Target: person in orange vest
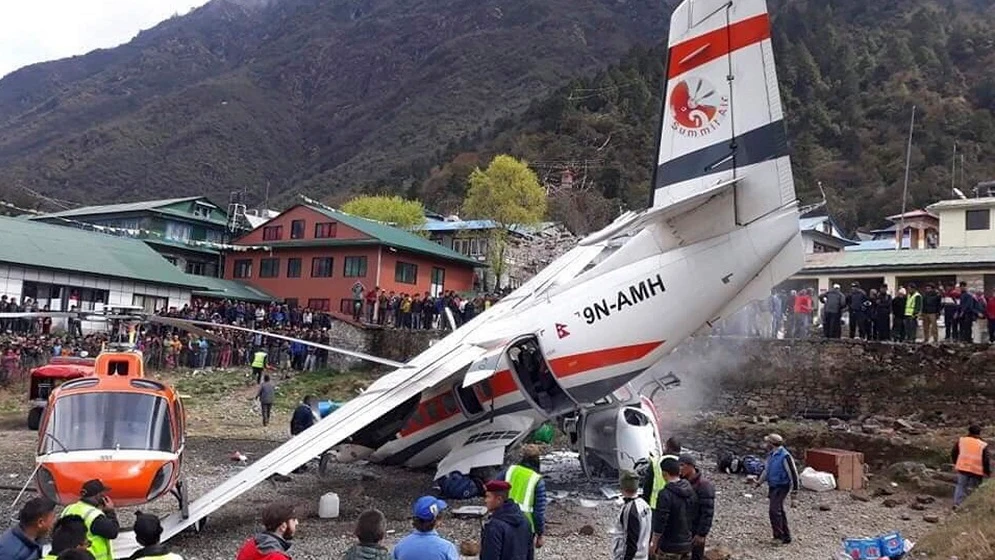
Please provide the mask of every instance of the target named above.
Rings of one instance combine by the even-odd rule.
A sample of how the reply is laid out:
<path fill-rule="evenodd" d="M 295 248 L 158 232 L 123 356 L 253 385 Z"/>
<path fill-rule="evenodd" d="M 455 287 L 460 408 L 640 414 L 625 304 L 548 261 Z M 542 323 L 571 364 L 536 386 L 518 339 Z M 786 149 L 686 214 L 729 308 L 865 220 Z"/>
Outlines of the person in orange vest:
<path fill-rule="evenodd" d="M 974 424 L 969 427 L 967 436 L 960 438 L 953 448 L 951 455 L 952 461 L 958 474 L 958 479 L 954 497 L 954 508 L 959 507 L 963 500 L 980 485 L 983 479 L 991 476 L 991 469 L 988 445 L 981 437 L 981 426 Z"/>

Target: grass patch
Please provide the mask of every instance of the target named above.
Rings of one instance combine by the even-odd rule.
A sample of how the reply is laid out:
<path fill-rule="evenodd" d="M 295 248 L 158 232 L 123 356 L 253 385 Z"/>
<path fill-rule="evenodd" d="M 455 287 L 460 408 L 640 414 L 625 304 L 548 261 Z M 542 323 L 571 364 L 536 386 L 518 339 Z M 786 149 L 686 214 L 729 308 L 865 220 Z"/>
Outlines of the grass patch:
<path fill-rule="evenodd" d="M 315 395 L 320 400 L 331 400 L 342 402 L 350 400 L 376 380 L 378 376 L 370 372 L 364 371 L 339 372 L 331 370 L 297 373 L 293 378 L 285 380 L 276 379 L 277 389 L 275 408 L 294 409 L 306 395 Z"/>
<path fill-rule="evenodd" d="M 995 482 L 987 480 L 964 502 L 958 512 L 947 519 L 944 524 L 937 527 L 919 541 L 914 552 L 924 552 L 928 558 L 948 558 L 955 557 L 961 560 L 995 560 L 995 525 L 992 521 L 995 517 Z"/>

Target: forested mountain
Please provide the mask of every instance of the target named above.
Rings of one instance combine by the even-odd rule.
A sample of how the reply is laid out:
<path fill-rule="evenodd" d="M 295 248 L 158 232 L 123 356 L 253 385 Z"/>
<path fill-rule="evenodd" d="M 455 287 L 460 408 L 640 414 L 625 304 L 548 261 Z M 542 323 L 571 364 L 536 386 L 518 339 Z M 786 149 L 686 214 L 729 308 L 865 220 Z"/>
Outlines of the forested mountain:
<path fill-rule="evenodd" d="M 20 185 L 52 196 L 88 203 L 205 193 L 222 197 L 243 187 L 256 202 L 268 191 L 276 203 L 302 190 L 337 203 L 354 192 L 393 192 L 422 198 L 430 209 L 457 211 L 471 169 L 499 151 L 527 159 L 552 186 L 567 168 L 582 187 L 556 193 L 550 211 L 579 230 L 594 228 L 622 209 L 646 204 L 660 100 L 663 47 L 670 2 L 648 0 L 215 0 L 187 16 L 171 19 L 118 48 L 22 69 L 0 80 L 0 195 Z M 966 187 L 995 176 L 995 10 L 989 0 L 772 0 L 773 36 L 799 193 L 806 202 L 817 201 L 820 180 L 830 199 L 829 208 L 847 228 L 879 224 L 880 217 L 900 210 L 907 132 L 913 104 L 918 110 L 909 194 L 911 208 L 950 196 L 953 143 L 965 160 L 956 182 Z"/>
<path fill-rule="evenodd" d="M 172 18 L 119 47 L 21 69 L 0 80 L 0 188 L 22 194 L 21 186 L 59 198 L 85 203 L 209 193 L 225 200 L 229 191 L 245 188 L 253 201 L 260 201 L 268 190 L 275 203 L 304 188 L 313 196 L 334 194 L 372 184 L 400 187 L 405 178 L 426 175 L 442 146 L 489 121 L 517 113 L 572 78 L 598 71 L 615 62 L 634 44 L 657 42 L 664 32 L 669 10 L 658 0 L 215 0 L 185 16 Z"/>
<path fill-rule="evenodd" d="M 798 190 L 804 202 L 818 201 L 820 180 L 829 198 L 829 209 L 847 229 L 878 225 L 882 217 L 900 211 L 909 123 L 914 104 L 917 112 L 909 190 L 910 209 L 950 196 L 953 143 L 964 157 L 963 174 L 958 156 L 957 183 L 967 190 L 979 180 L 995 179 L 995 15 L 993 4 L 983 0 L 771 0 L 774 43 Z M 576 228 L 592 220 L 591 228 L 613 216 L 620 207 L 640 208 L 647 202 L 660 102 L 663 46 L 651 49 L 635 48 L 617 65 L 593 77 L 575 80 L 549 97 L 534 103 L 522 118 L 506 119 L 453 146 L 453 162 L 437 168 L 423 186 L 427 199 L 457 202 L 462 195 L 458 178 L 471 162 L 505 151 L 529 160 L 554 183 L 560 170 L 568 167 L 586 181 L 587 191 L 572 190 L 550 206 Z"/>

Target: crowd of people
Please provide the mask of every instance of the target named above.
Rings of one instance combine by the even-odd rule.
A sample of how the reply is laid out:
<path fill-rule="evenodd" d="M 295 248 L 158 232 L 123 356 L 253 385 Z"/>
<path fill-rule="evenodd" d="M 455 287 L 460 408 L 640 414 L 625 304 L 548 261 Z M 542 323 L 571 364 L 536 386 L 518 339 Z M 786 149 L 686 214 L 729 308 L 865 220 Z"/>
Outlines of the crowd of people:
<path fill-rule="evenodd" d="M 399 293 L 385 290 L 377 286 L 367 290 L 361 282 L 356 282 L 352 289 L 352 315 L 354 320 L 389 327 L 412 329 L 446 329 L 445 309 L 450 310 L 457 327 L 471 320 L 478 314 L 487 309 L 499 299 L 498 295 L 488 293 L 471 297 L 464 297 L 452 290 L 433 297 L 428 290 L 422 294 L 414 293 Z"/>
<path fill-rule="evenodd" d="M 965 283 L 942 285 L 908 283 L 893 293 L 886 284 L 865 290 L 860 282 L 853 282 L 845 292 L 838 283 L 816 297 L 813 289 L 775 290 L 764 300 L 753 301 L 719 327 L 720 332 L 767 338 L 807 338 L 820 331 L 824 338 L 841 338 L 846 334 L 853 339 L 907 342 L 931 342 L 948 341 L 971 342 L 987 338 L 989 343 L 995 342 L 995 291 L 987 296 L 979 289 L 969 289 Z"/>
<path fill-rule="evenodd" d="M 329 366 L 329 355 L 327 350 L 260 334 L 228 329 L 213 329 L 214 339 L 205 338 L 176 327 L 154 323 L 140 324 L 135 346 L 142 351 L 148 368 L 158 370 L 186 367 L 224 369 L 251 365 L 260 349 L 265 355 L 265 367 L 287 371 L 321 370 Z M 53 318 L 0 319 L 0 384 L 22 377 L 33 368 L 46 364 L 54 356 L 95 356 L 109 339 L 106 332 L 90 332 L 83 334 L 81 321 L 70 318 L 64 328 L 53 328 Z M 160 316 L 232 325 L 326 345 L 331 343 L 329 331 L 336 316 L 323 311 L 277 303 L 261 304 L 241 301 L 196 299 L 180 308 L 160 309 L 155 314 Z M 440 296 L 399 294 L 375 288 L 367 292 L 358 292 L 364 298 L 355 309 L 359 320 L 387 328 L 450 329 L 443 310 L 450 309 L 457 328 L 499 300 L 498 296 L 489 294 L 467 299 L 451 291 Z M 19 302 L 3 295 L 0 299 L 0 312 L 32 312 L 49 310 L 28 297 Z"/>

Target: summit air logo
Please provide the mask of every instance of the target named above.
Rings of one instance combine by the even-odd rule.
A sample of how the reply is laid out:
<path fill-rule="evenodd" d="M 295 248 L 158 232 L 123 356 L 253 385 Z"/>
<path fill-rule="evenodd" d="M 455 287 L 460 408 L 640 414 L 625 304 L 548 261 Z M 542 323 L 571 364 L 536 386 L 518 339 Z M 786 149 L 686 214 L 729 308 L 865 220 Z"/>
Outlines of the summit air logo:
<path fill-rule="evenodd" d="M 677 83 L 671 93 L 669 106 L 674 118 L 672 128 L 682 136 L 694 138 L 708 135 L 717 130 L 723 122 L 728 112 L 729 104 L 728 97 L 718 94 L 710 82 L 700 78 L 690 77 Z"/>

